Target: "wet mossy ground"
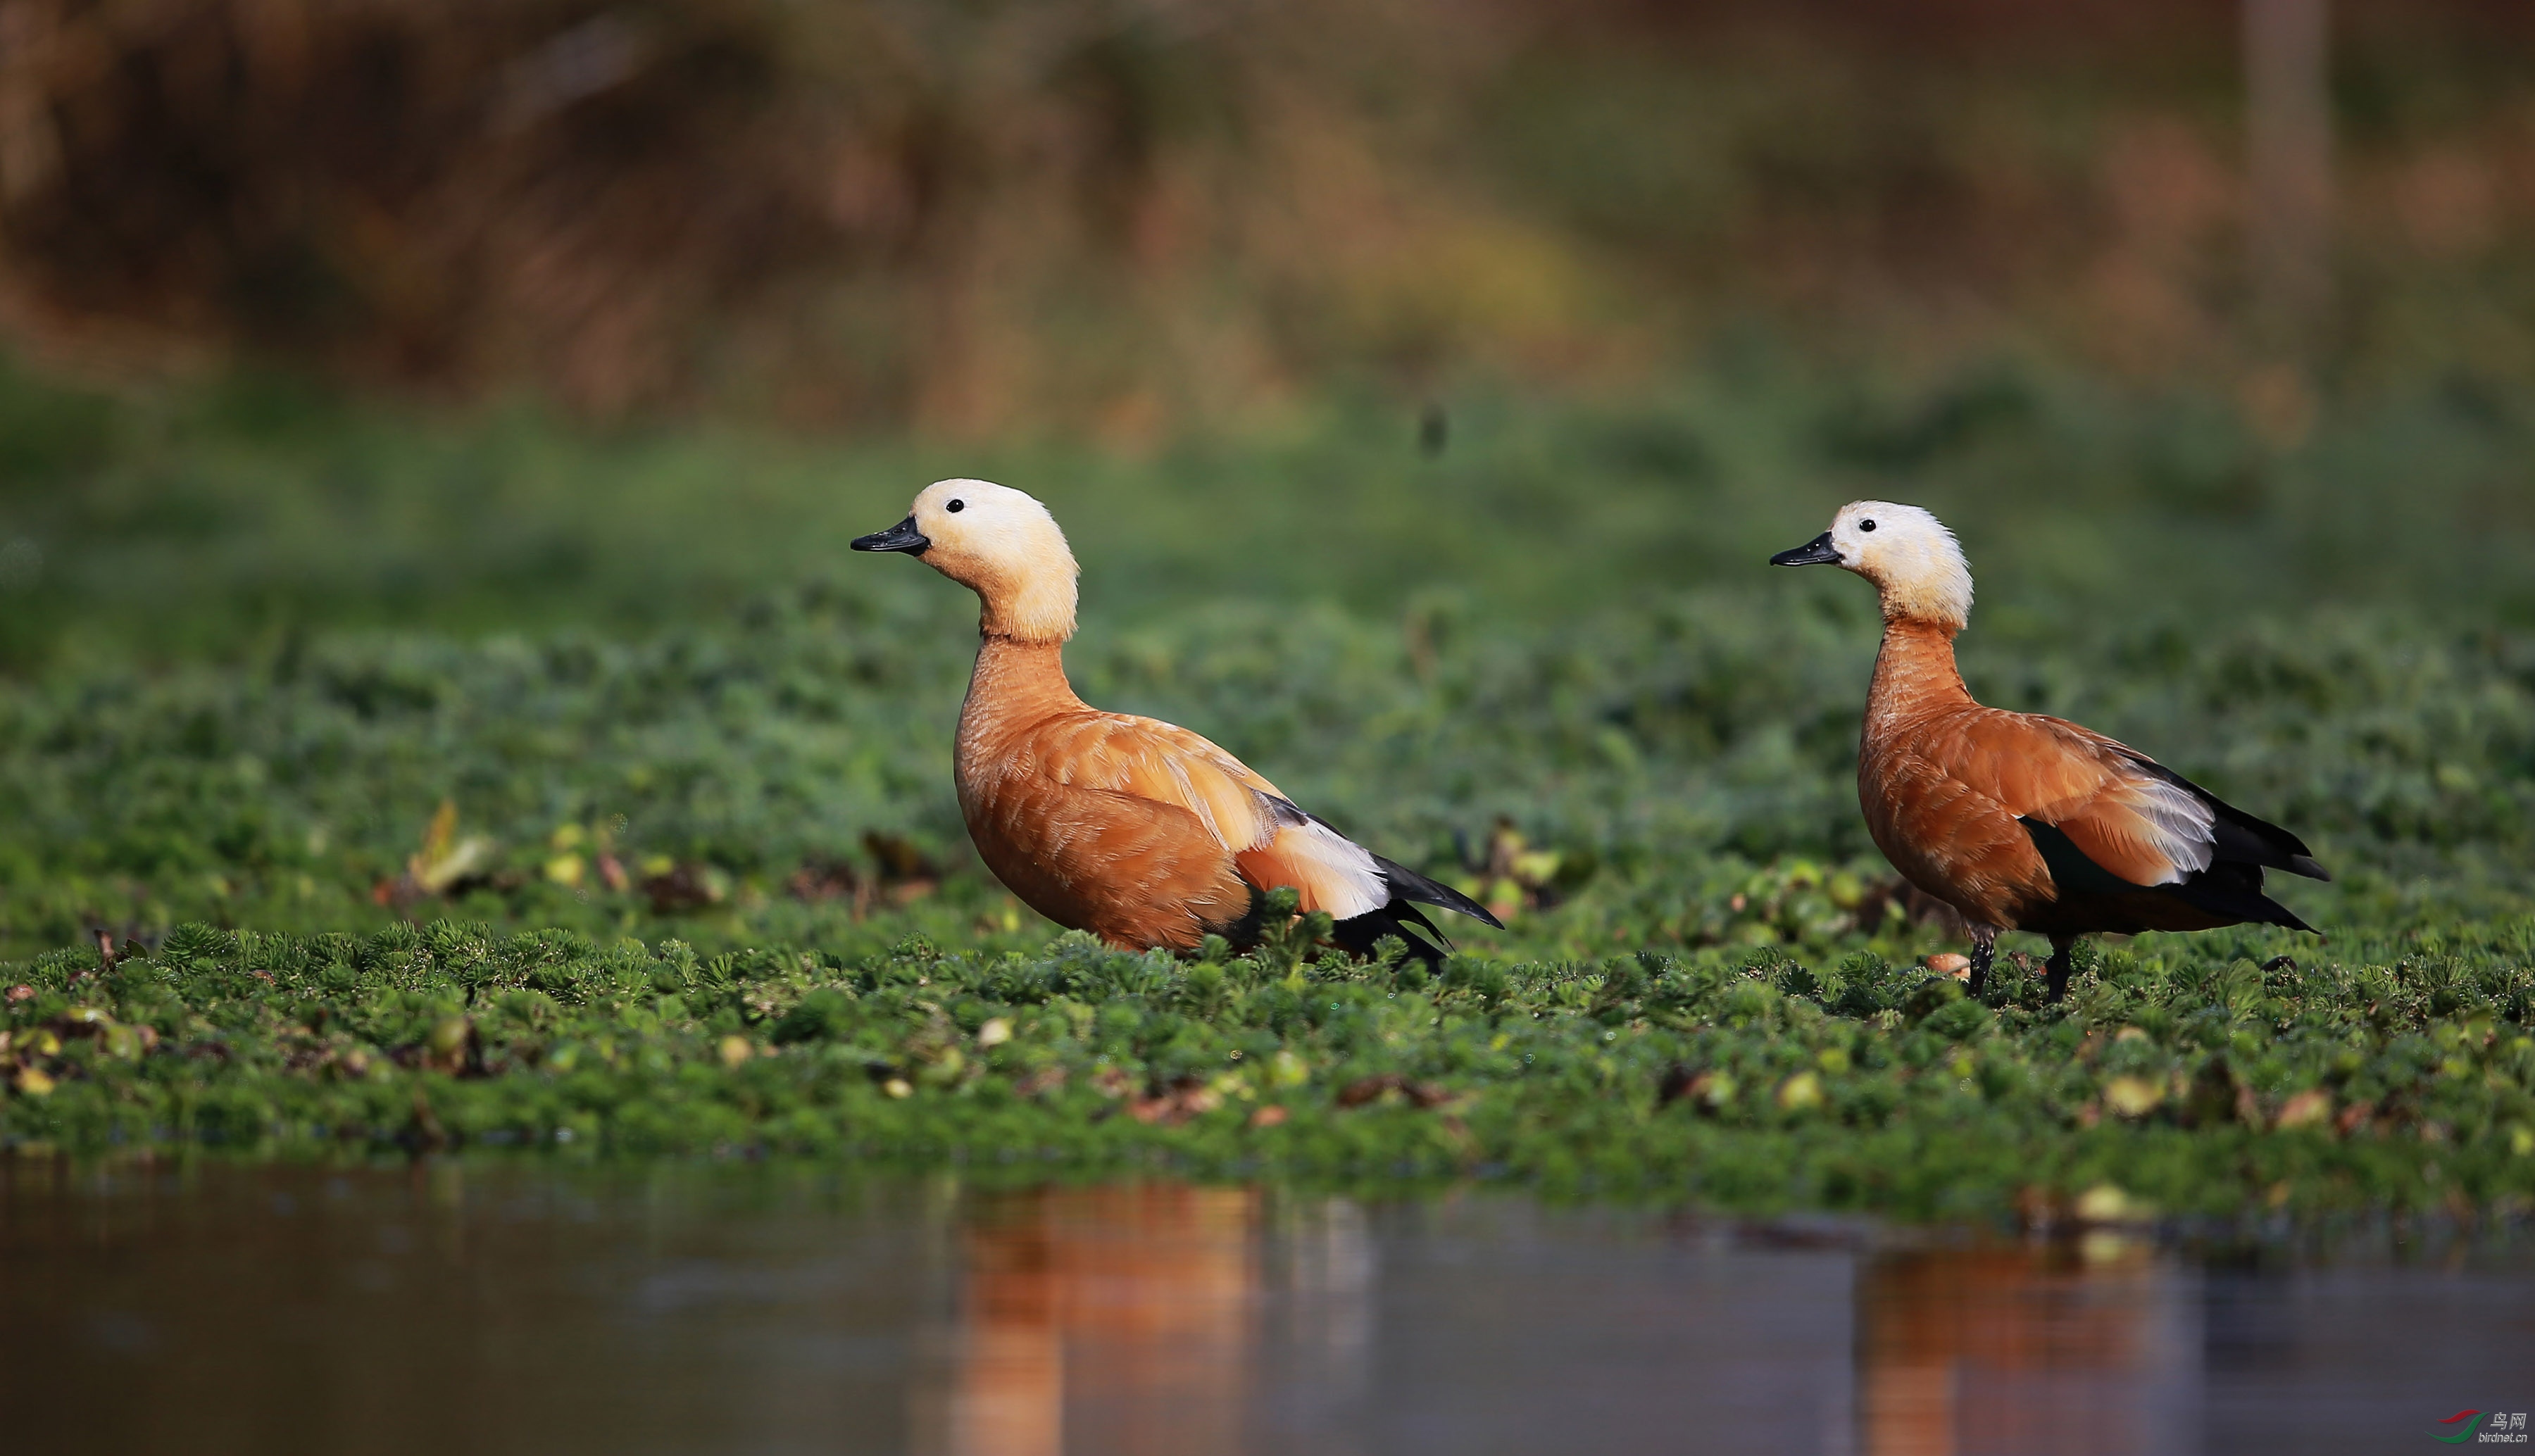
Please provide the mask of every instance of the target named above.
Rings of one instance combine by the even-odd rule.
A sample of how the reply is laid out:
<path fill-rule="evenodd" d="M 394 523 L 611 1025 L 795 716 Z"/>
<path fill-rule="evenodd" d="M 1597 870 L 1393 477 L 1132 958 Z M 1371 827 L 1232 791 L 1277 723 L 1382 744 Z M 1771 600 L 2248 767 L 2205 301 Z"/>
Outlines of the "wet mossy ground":
<path fill-rule="evenodd" d="M 0 1136 L 19 1149 L 212 1145 L 246 1154 L 505 1145 L 618 1155 L 793 1155 L 1069 1179 L 1130 1171 L 1359 1182 L 1488 1179 L 1569 1195 L 1951 1215 L 2418 1208 L 2522 1214 L 2535 1177 L 2535 638 L 2524 495 L 2493 491 L 2535 447 L 2535 405 L 2474 436 L 2395 398 L 2337 416 L 2298 457 L 2245 456 L 2253 503 L 2223 519 L 2164 500 L 2137 458 L 2174 421 L 2040 380 L 2054 406 L 2014 433 L 1861 480 L 1822 444 L 1839 393 L 1712 381 L 1640 419 L 1710 443 L 1722 473 L 1691 483 L 1595 455 L 1603 415 L 1475 418 L 1441 458 L 1342 418 L 1303 442 L 1122 463 L 1064 454 L 773 451 L 702 436 L 591 446 L 521 419 L 425 430 L 363 413 L 272 429 L 106 405 L 75 460 L 0 484 Z M 1187 961 L 1118 954 L 1063 935 L 1005 894 L 968 850 L 950 784 L 950 732 L 974 642 L 973 601 L 911 563 L 847 557 L 842 541 L 897 516 L 915 482 L 966 471 L 1005 475 L 1054 502 L 1085 563 L 1085 629 L 1067 660 L 1086 698 L 1206 732 L 1347 832 L 1503 911 L 1503 934 L 1459 922 L 1446 970 L 1330 960 L 1307 943 Z M 1909 913 L 1858 820 L 1853 757 L 1877 619 L 1860 582 L 1760 564 L 1867 493 L 1927 502 L 1962 533 L 1983 585 L 1962 664 L 1982 699 L 2107 730 L 2311 842 L 2336 879 L 2273 886 L 2325 940 L 2264 928 L 2093 942 L 2063 1004 L 2012 957 L 1986 1005 L 1922 967 L 1956 942 Z M 522 556 L 537 542 L 581 542 L 587 560 Z"/>
<path fill-rule="evenodd" d="M 80 1151 L 185 1140 L 244 1151 L 575 1144 L 615 1153 L 813 1155 L 1061 1179 L 1131 1172 L 1360 1183 L 1496 1179 L 1557 1194 L 1691 1200 L 1731 1209 L 1855 1208 L 1904 1216 L 2070 1217 L 2421 1207 L 2472 1216 L 2527 1212 L 2535 1187 L 2535 1063 L 2527 926 L 2422 960 L 2369 968 L 2261 966 L 2222 954 L 2168 967 L 2120 950 L 2094 959 L 2064 1005 L 2042 1005 L 2036 975 L 1976 1002 L 1953 981 L 1863 951 L 1813 966 L 1780 951 L 1656 953 L 1558 964 L 1454 960 L 1440 979 L 1412 963 L 1303 959 L 1292 946 L 1185 962 L 1063 938 L 1043 953 L 947 953 L 919 940 L 852 959 L 784 946 L 701 957 L 683 943 L 601 945 L 571 932 L 492 937 L 481 926 L 443 920 L 369 936 L 283 937 L 184 926 L 151 951 L 101 969 L 74 952 L 42 957 L 9 1006 L 9 1138 Z"/>

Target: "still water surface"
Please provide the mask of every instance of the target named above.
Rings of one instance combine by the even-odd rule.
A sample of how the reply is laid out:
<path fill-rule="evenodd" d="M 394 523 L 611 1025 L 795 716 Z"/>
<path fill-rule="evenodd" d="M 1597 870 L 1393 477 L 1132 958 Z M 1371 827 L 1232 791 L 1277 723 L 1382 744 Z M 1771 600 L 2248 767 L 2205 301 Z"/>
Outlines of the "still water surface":
<path fill-rule="evenodd" d="M 1553 1209 L 1496 1193 L 1389 1204 L 1248 1189 L 1150 1183 L 1005 1194 L 799 1169 L 439 1161 L 393 1168 L 254 1168 L 208 1162 L 93 1168 L 0 1158 L 0 1440 L 28 1452 L 917 1452 L 979 1456 L 1583 1452 L 2143 1453 L 2433 1451 L 2456 1410 L 2535 1410 L 2535 1253 L 2524 1241 L 2409 1241 L 2390 1233 L 2207 1251 L 2108 1236 L 2034 1242 L 1894 1236 L 1842 1225 L 1749 1226 L 1673 1214 Z"/>

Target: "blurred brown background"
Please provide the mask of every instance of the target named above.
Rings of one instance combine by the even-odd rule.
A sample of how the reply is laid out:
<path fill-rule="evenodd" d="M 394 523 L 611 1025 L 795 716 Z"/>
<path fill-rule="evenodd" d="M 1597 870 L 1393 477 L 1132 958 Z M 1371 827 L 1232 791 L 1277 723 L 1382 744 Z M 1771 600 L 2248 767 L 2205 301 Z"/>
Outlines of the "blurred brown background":
<path fill-rule="evenodd" d="M 1299 392 L 1358 382 L 1415 394 L 1473 376 L 1562 393 L 1646 380 L 1758 333 L 1819 350 L 1933 363 L 1999 350 L 2046 352 L 2117 378 L 2224 388 L 2267 431 L 2301 430 L 2308 371 L 2345 381 L 2427 366 L 2535 376 L 2527 241 L 2535 223 L 2535 8 L 2497 0 L 2340 0 L 2321 29 L 2321 0 L 1819 0 L 1780 4 L 1395 0 L 1104 0 L 941 4 L 746 0 L 0 0 L 0 333 L 42 368 L 114 376 L 250 358 L 444 398 L 526 390 L 602 419 L 711 410 L 820 430 L 907 424 L 954 437 L 1053 430 L 1131 444 L 1189 424 L 1268 417 Z"/>

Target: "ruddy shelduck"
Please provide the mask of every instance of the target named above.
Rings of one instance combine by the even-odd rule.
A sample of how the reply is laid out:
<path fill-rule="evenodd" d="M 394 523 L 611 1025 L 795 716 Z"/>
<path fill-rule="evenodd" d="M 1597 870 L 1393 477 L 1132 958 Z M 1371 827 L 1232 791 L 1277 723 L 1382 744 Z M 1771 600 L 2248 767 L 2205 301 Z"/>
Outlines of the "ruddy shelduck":
<path fill-rule="evenodd" d="M 1953 639 L 1967 625 L 1973 582 L 1955 537 L 1932 515 L 1917 507 L 1866 500 L 1843 507 L 1826 533 L 1770 559 L 1778 566 L 1836 565 L 1867 578 L 1881 593 L 1885 630 L 1868 698 L 1858 763 L 1863 814 L 1875 843 L 1908 881 L 1957 909 L 1971 928 L 1971 987 L 1981 990 L 2002 929 L 2037 932 L 2050 937 L 2049 993 L 2056 1001 L 2066 989 L 2071 947 L 2084 934 L 2201 930 L 2254 921 L 2313 932 L 2298 916 L 2263 893 L 2265 868 L 2324 880 L 2330 878 L 2296 835 L 2235 808 L 2126 745 L 2060 718 L 1985 708 L 1971 698 L 1956 667 Z"/>
<path fill-rule="evenodd" d="M 1370 852 L 1299 807 L 1268 780 L 1205 737 L 1164 722 L 1092 709 L 1071 688 L 1060 654 L 1076 630 L 1078 567 L 1062 531 L 1042 503 L 1021 491 L 978 480 L 952 479 L 927 486 L 899 524 L 851 542 L 857 551 L 909 553 L 980 596 L 982 643 L 958 721 L 954 771 L 963 819 L 982 859 L 1004 884 L 1043 916 L 1122 948 L 1192 950 L 1210 933 L 1242 945 L 1257 940 L 1268 890 L 1291 886 L 1302 910 L 1330 914 L 1337 944 L 1361 954 L 1393 934 L 1431 964 L 1441 952 L 1408 927 L 1442 938 L 1417 905 L 1444 907 L 1499 927 L 1497 919 L 1468 897 Z"/>

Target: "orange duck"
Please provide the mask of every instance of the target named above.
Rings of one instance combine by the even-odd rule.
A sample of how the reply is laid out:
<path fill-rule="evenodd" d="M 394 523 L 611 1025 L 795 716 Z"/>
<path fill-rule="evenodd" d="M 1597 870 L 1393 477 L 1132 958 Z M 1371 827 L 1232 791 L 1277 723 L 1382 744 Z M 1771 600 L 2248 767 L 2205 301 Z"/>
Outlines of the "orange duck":
<path fill-rule="evenodd" d="M 982 859 L 1003 883 L 1045 917 L 1121 948 L 1192 950 L 1210 933 L 1247 945 L 1259 937 L 1266 890 L 1292 887 L 1303 911 L 1328 911 L 1339 945 L 1362 955 L 1385 935 L 1398 935 L 1431 965 L 1441 952 L 1408 927 L 1442 938 L 1417 905 L 1451 909 L 1496 927 L 1501 923 L 1471 899 L 1366 850 L 1292 803 L 1275 786 L 1210 741 L 1172 724 L 1092 709 L 1072 691 L 1060 654 L 1076 629 L 1078 568 L 1062 532 L 1041 502 L 1022 492 L 980 480 L 938 481 L 919 494 L 905 521 L 850 543 L 858 551 L 906 552 L 979 594 L 982 643 L 961 712 L 955 749 L 956 785 L 966 824 Z"/>
<path fill-rule="evenodd" d="M 2084 934 L 2201 930 L 2254 921 L 2313 932 L 2298 916 L 2262 893 L 2265 868 L 2324 880 L 2330 877 L 2294 834 L 2243 812 L 2127 746 L 2064 719 L 1986 708 L 1971 698 L 1956 667 L 1952 638 L 1967 625 L 1972 579 L 1952 533 L 1922 508 L 1868 501 L 1843 507 L 1827 533 L 1770 559 L 1776 566 L 1838 565 L 1878 585 L 1886 624 L 1865 716 L 1859 771 L 1861 806 L 1875 843 L 1908 880 L 1957 909 L 1971 926 L 1973 991 L 1982 989 L 2001 930 L 2023 930 L 2050 937 L 2049 991 L 2055 1001 L 2065 992 L 2072 944 Z"/>

